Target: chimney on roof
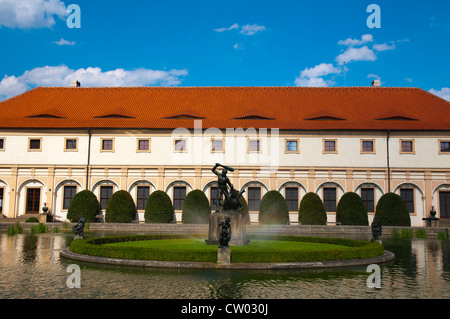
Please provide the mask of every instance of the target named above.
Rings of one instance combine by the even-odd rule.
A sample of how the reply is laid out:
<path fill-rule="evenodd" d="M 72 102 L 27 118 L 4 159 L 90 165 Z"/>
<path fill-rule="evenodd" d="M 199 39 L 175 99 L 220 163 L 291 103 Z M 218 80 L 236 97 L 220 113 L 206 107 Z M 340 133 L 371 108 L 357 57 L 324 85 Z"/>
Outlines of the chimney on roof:
<path fill-rule="evenodd" d="M 80 87 L 80 82 L 75 80 L 73 81 L 71 81 L 70 87 Z"/>
<path fill-rule="evenodd" d="M 381 87 L 381 81 L 379 80 L 373 80 L 371 86 L 374 87 Z"/>

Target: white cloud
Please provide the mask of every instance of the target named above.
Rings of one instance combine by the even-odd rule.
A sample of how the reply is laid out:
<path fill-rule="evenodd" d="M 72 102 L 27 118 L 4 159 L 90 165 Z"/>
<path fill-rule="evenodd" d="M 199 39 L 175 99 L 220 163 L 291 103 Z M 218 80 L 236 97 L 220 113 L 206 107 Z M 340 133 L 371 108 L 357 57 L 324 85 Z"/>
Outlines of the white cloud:
<path fill-rule="evenodd" d="M 392 50 L 396 49 L 396 46 L 394 42 L 392 45 L 389 45 L 385 43 L 383 44 L 375 44 L 373 45 L 373 49 L 377 51 L 383 51 Z"/>
<path fill-rule="evenodd" d="M 19 94 L 27 90 L 27 85 L 14 76 L 9 76 L 9 77 L 5 75 L 5 76 L 0 83 L 0 98 L 8 98 Z"/>
<path fill-rule="evenodd" d="M 213 30 L 216 32 L 220 32 L 229 31 L 234 29 L 238 29 L 239 27 L 240 26 L 236 23 L 234 24 L 229 27 L 224 27 L 216 29 Z"/>
<path fill-rule="evenodd" d="M 71 46 L 75 45 L 75 41 L 69 41 L 62 38 L 58 41 L 52 42 L 60 46 L 66 45 L 70 45 Z"/>
<path fill-rule="evenodd" d="M 409 83 L 413 82 L 413 79 L 408 77 L 404 79 L 406 80 L 405 81 L 409 82 Z"/>
<path fill-rule="evenodd" d="M 240 32 L 241 34 L 248 35 L 253 35 L 258 32 L 263 31 L 267 28 L 264 26 L 255 24 L 251 25 L 247 24 L 248 25 L 243 26 Z"/>
<path fill-rule="evenodd" d="M 429 92 L 442 98 L 448 101 L 450 101 L 450 88 L 444 88 L 446 87 L 439 89 L 441 90 L 430 89 Z"/>
<path fill-rule="evenodd" d="M 59 0 L 0 0 L 0 27 L 3 26 L 10 28 L 19 28 L 23 29 L 40 28 L 50 28 L 56 23 L 54 16 L 62 19 L 69 14 L 64 3 Z"/>
<path fill-rule="evenodd" d="M 372 78 L 378 80 L 382 79 L 381 78 L 379 75 L 371 73 L 372 74 L 368 74 L 367 78 L 370 78 L 368 79 Z"/>
<path fill-rule="evenodd" d="M 233 45 L 233 48 L 237 50 L 243 50 L 245 49 L 242 43 L 237 43 Z"/>
<path fill-rule="evenodd" d="M 366 34 L 361 37 L 361 40 L 357 39 L 353 39 L 349 38 L 345 40 L 341 40 L 337 43 L 340 45 L 351 46 L 358 46 L 373 41 L 373 36 L 370 34 Z"/>
<path fill-rule="evenodd" d="M 364 46 L 360 48 L 355 48 L 351 47 L 347 49 L 344 53 L 341 54 L 336 57 L 336 61 L 341 65 L 345 62 L 346 63 L 348 63 L 352 61 L 375 61 L 377 58 L 373 50 L 370 49 L 366 46 Z"/>
<path fill-rule="evenodd" d="M 181 83 L 181 77 L 185 76 L 189 73 L 186 69 L 165 71 L 140 68 L 132 70 L 125 70 L 121 68 L 104 72 L 100 68 L 96 67 L 81 68 L 75 71 L 64 65 L 60 66 L 51 66 L 39 67 L 25 72 L 20 76 L 5 76 L 0 83 L 0 99 L 6 99 L 21 93 L 33 87 L 40 86 L 61 86 L 65 87 L 69 86 L 71 81 L 76 80 L 80 81 L 83 87 L 106 87 L 129 86 L 140 86 L 153 85 L 174 86 Z"/>
<path fill-rule="evenodd" d="M 312 68 L 307 68 L 300 72 L 300 76 L 296 78 L 294 82 L 296 86 L 313 87 L 327 87 L 335 84 L 335 81 L 325 80 L 321 78 L 330 74 L 337 74 L 342 71 L 338 68 L 334 67 L 331 63 L 327 64 L 326 63 L 322 63 Z"/>
<path fill-rule="evenodd" d="M 327 87 L 329 86 L 327 82 L 324 79 L 320 78 L 304 78 L 298 77 L 300 78 L 296 78 L 294 82 L 296 86 L 303 87 Z"/>
<path fill-rule="evenodd" d="M 302 77 L 315 78 L 325 76 L 329 74 L 336 74 L 341 72 L 341 70 L 335 67 L 330 63 L 322 63 L 312 68 L 306 68 L 305 70 L 301 71 L 300 76 Z"/>
<path fill-rule="evenodd" d="M 264 26 L 255 24 L 251 25 L 248 24 L 241 27 L 240 33 L 246 35 L 253 35 L 258 32 L 263 31 L 267 28 Z M 235 29 L 239 29 L 240 27 L 238 23 L 235 23 L 229 27 L 225 27 L 219 28 L 212 30 L 215 32 L 219 32 L 230 31 Z"/>

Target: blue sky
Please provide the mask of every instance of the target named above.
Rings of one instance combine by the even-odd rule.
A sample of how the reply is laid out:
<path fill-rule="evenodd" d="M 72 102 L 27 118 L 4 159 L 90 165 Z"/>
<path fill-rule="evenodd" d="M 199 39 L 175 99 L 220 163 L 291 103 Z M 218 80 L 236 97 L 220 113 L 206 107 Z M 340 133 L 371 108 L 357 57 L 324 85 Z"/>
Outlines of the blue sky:
<path fill-rule="evenodd" d="M 161 1 L 45 0 L 0 0 L 0 101 L 38 86 L 69 86 L 71 80 L 79 80 L 82 86 L 267 86 L 368 86 L 375 79 L 380 79 L 383 86 L 396 87 L 418 87 L 450 100 L 450 0 L 413 1 L 399 0 L 346 0 L 340 1 L 324 0 L 312 1 L 290 0 L 191 1 L 183 0 Z M 69 28 L 66 22 L 69 15 L 67 8 L 70 4 L 77 4 L 80 9 L 81 28 Z M 368 28 L 367 18 L 372 14 L 366 10 L 370 4 L 377 4 L 380 9 L 381 28 Z"/>

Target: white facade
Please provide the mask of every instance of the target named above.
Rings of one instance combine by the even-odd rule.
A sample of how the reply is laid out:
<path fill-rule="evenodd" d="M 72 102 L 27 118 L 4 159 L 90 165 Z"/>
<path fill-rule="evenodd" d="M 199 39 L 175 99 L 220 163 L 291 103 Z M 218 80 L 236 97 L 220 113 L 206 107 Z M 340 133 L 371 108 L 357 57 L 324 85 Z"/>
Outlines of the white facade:
<path fill-rule="evenodd" d="M 441 142 L 450 140 L 450 132 L 392 132 L 380 131 L 314 131 L 242 130 L 196 130 L 178 129 L 173 131 L 120 129 L 114 130 L 67 130 L 4 130 L 0 134 L 4 143 L 0 155 L 0 187 L 3 191 L 2 214 L 7 217 L 17 217 L 27 213 L 27 189 L 39 189 L 39 205 L 49 207 L 50 212 L 59 220 L 65 220 L 67 212 L 63 203 L 65 186 L 75 186 L 77 191 L 90 188 L 100 200 L 100 190 L 103 185 L 113 186 L 113 192 L 122 189 L 129 191 L 137 202 L 137 186 L 148 186 L 150 191 L 163 190 L 173 199 L 175 186 L 186 186 L 186 193 L 194 189 L 202 189 L 208 197 L 216 179 L 211 170 L 215 163 L 222 163 L 236 169 L 228 174 L 235 188 L 247 190 L 244 194 L 248 202 L 249 187 L 260 187 L 260 198 L 269 190 L 278 190 L 285 196 L 286 187 L 298 188 L 298 204 L 306 192 L 316 192 L 320 197 L 324 198 L 324 189 L 334 188 L 336 192 L 336 204 L 345 192 L 353 191 L 361 194 L 361 188 L 373 188 L 375 206 L 381 195 L 390 191 L 400 194 L 402 189 L 412 189 L 414 210 L 411 214 L 412 226 L 422 226 L 432 207 L 440 214 L 439 192 L 450 192 L 450 153 L 440 151 Z M 212 140 L 223 140 L 223 150 L 211 150 Z M 185 149 L 179 153 L 175 146 L 176 140 L 186 140 Z M 401 141 L 412 142 L 410 151 L 402 151 Z M 149 149 L 139 150 L 139 140 L 148 141 Z M 291 222 L 298 222 L 298 209 L 291 211 Z M 250 211 L 251 222 L 258 222 L 258 211 Z M 371 141 L 372 150 L 364 151 L 362 141 Z M 328 222 L 335 222 L 335 213 L 331 210 L 328 214 Z M 294 142 L 298 147 L 290 151 L 285 142 Z M 30 149 L 30 140 L 41 140 L 34 149 Z M 334 142 L 335 150 L 327 150 L 329 141 Z M 67 139 L 77 141 L 67 150 Z M 138 219 L 143 221 L 143 210 L 138 210 Z M 250 149 L 257 144 L 251 144 L 259 139 L 259 149 Z M 181 212 L 176 210 L 176 220 L 181 221 Z M 109 143 L 107 149 L 101 149 L 105 140 Z"/>

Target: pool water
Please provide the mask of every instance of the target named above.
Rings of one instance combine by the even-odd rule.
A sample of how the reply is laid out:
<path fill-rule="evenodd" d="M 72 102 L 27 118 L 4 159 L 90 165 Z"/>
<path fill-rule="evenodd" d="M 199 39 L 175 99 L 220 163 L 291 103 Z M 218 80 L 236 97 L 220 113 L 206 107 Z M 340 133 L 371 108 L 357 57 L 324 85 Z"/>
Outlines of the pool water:
<path fill-rule="evenodd" d="M 382 242 L 386 249 L 395 253 L 395 261 L 380 265 L 381 271 L 380 289 L 368 287 L 367 281 L 370 274 L 366 266 L 320 270 L 239 270 L 186 270 L 139 268 L 101 265 L 70 260 L 60 257 L 59 252 L 62 248 L 68 247 L 73 239 L 73 234 L 48 234 L 21 234 L 10 236 L 0 233 L 0 299 L 21 298 L 39 298 L 58 299 L 63 298 L 112 299 L 127 299 L 131 298 L 146 299 L 284 299 L 310 298 L 321 299 L 351 298 L 366 299 L 378 298 L 383 299 L 406 298 L 450 298 L 449 242 L 436 239 L 399 239 L 383 238 Z M 68 288 L 67 281 L 72 272 L 71 264 L 80 266 L 80 288 Z"/>

